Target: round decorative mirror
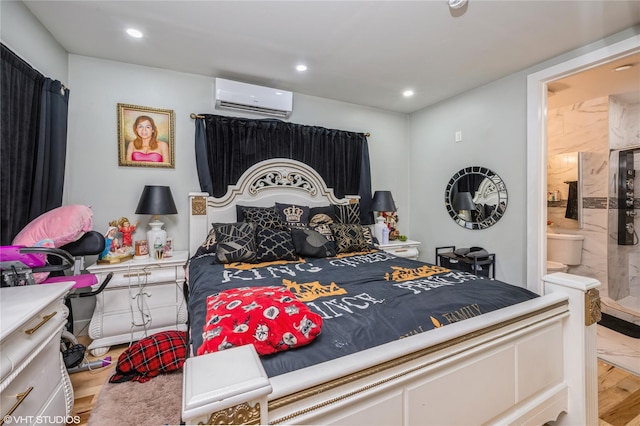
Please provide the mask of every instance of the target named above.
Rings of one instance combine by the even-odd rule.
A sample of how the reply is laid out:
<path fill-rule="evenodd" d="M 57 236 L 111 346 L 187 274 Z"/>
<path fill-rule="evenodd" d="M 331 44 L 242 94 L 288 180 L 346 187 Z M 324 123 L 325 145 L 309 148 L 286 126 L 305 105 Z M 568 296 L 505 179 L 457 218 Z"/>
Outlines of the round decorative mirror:
<path fill-rule="evenodd" d="M 448 212 L 455 222 L 466 229 L 485 229 L 495 224 L 505 213 L 508 199 L 505 185 L 501 178 L 493 171 L 484 167 L 476 166 L 463 168 L 450 179 L 445 192 L 445 204 Z"/>

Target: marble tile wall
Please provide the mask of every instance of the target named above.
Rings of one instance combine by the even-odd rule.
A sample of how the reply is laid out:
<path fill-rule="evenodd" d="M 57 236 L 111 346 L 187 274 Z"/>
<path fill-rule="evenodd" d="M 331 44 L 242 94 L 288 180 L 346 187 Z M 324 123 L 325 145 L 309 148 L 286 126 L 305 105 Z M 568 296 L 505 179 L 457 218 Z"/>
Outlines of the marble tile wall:
<path fill-rule="evenodd" d="M 608 151 L 609 125 L 609 108 L 608 97 L 602 97 L 580 103 L 548 111 L 547 130 L 547 157 L 570 152 L 604 152 Z"/>
<path fill-rule="evenodd" d="M 558 233 L 577 234 L 584 235 L 582 258 L 581 265 L 570 266 L 569 272 L 598 279 L 605 287 L 607 282 L 607 228 L 608 220 L 607 213 L 608 175 L 609 101 L 608 96 L 548 111 L 548 159 L 553 163 L 548 172 L 547 181 L 556 186 L 560 180 L 564 183 L 563 177 L 557 177 L 567 172 L 561 169 L 556 172 L 553 167 L 554 157 L 562 159 L 562 154 L 582 152 L 582 177 L 581 186 L 583 203 L 582 218 L 582 228 L 578 228 L 575 221 L 564 218 L 567 202 L 553 202 L 548 204 L 547 217 L 554 222 L 553 231 Z"/>
<path fill-rule="evenodd" d="M 609 104 L 609 145 L 611 149 L 626 149 L 632 147 L 636 147 L 640 146 L 640 104 L 628 105 L 611 96 Z"/>

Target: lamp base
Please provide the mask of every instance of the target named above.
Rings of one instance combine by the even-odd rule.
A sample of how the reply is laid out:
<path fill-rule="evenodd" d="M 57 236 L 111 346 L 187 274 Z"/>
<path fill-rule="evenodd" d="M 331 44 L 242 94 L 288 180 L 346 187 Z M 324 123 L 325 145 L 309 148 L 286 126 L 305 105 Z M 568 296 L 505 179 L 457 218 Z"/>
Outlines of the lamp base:
<path fill-rule="evenodd" d="M 470 210 L 461 210 L 458 213 L 458 217 L 459 215 L 460 219 L 470 222 L 472 221 L 472 217 L 471 212 Z"/>
<path fill-rule="evenodd" d="M 376 238 L 378 242 L 378 244 L 382 244 L 382 240 L 383 230 L 387 225 L 385 223 L 385 218 L 381 215 L 376 218 L 376 222 L 374 225 L 374 235 Z"/>
<path fill-rule="evenodd" d="M 156 246 L 158 242 L 160 246 L 161 251 L 166 242 L 167 235 L 166 231 L 162 229 L 163 223 L 157 220 L 153 220 L 155 221 L 148 223 L 151 228 L 147 233 L 147 237 L 149 252 L 152 256 L 156 256 Z"/>

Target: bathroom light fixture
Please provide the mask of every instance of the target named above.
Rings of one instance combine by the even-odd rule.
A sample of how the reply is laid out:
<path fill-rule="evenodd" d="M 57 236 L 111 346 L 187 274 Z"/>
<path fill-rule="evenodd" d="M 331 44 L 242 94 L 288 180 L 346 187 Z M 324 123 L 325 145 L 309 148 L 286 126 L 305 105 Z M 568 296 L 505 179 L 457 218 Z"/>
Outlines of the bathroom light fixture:
<path fill-rule="evenodd" d="M 630 69 L 635 65 L 631 64 L 626 64 L 624 65 L 619 66 L 615 68 L 614 67 L 614 71 L 618 72 Z"/>
<path fill-rule="evenodd" d="M 143 33 L 136 29 L 130 28 L 126 30 L 127 34 L 135 38 L 141 38 L 143 37 Z"/>
<path fill-rule="evenodd" d="M 303 64 L 300 64 L 296 66 L 296 70 L 300 72 L 303 72 L 307 70 L 307 66 Z"/>
<path fill-rule="evenodd" d="M 403 92 L 403 96 L 406 97 L 410 97 L 414 95 L 414 91 L 412 90 L 406 90 Z"/>

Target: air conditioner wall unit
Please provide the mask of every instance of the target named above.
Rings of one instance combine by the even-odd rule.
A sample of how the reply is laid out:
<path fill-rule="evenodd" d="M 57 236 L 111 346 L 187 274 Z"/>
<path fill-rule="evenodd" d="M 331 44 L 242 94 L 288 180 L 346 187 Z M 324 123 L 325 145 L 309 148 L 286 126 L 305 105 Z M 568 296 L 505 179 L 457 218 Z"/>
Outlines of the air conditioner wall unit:
<path fill-rule="evenodd" d="M 215 78 L 215 107 L 219 109 L 227 109 L 239 111 L 244 111 L 273 116 L 282 117 L 288 117 L 292 111 L 293 96 L 292 92 L 250 84 L 219 78 Z"/>

